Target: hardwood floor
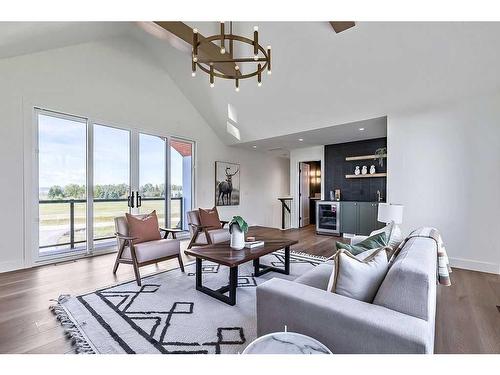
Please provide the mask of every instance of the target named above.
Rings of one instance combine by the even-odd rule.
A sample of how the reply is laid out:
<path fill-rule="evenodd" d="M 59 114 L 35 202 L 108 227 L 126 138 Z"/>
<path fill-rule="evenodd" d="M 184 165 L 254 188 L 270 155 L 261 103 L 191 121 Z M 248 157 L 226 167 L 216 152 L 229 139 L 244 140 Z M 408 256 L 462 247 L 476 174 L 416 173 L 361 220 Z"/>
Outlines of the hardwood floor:
<path fill-rule="evenodd" d="M 52 299 L 61 294 L 77 295 L 116 283 L 134 279 L 132 267 L 121 265 L 116 275 L 111 272 L 115 257 L 114 253 L 100 256 L 0 274 L 0 353 L 72 353 L 71 343 L 66 339 L 62 328 L 48 308 Z M 496 306 L 500 304 L 500 276 L 465 270 L 455 269 L 452 275 L 453 286 L 449 287 L 438 287 L 435 353 L 500 353 L 500 312 Z M 305 251 L 313 255 L 330 256 L 334 253 L 335 243 L 340 238 L 316 235 L 313 225 L 299 230 L 282 231 L 257 228 L 253 230 L 253 234 L 295 239 L 300 242 L 291 249 L 298 251 Z M 142 276 L 152 273 L 177 267 L 175 259 L 140 269 Z M 183 246 L 187 247 L 187 241 L 183 241 Z M 193 260 L 187 257 L 186 261 Z"/>

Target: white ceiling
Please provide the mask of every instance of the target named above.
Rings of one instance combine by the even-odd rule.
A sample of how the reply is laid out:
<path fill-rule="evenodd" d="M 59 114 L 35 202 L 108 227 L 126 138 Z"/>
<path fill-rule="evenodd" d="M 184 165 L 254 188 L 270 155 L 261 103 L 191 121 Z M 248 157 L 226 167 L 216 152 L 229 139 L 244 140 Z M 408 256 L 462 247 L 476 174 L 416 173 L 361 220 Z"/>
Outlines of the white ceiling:
<path fill-rule="evenodd" d="M 93 40 L 101 39 L 125 33 L 131 28 L 130 23 L 118 22 L 0 22 L 0 58 L 3 58 L 15 56 L 87 42 Z"/>
<path fill-rule="evenodd" d="M 142 42 L 165 69 L 201 114 L 227 144 L 253 145 L 255 141 L 269 139 L 268 145 L 278 140 L 285 146 L 288 134 L 300 133 L 366 119 L 381 117 L 404 110 L 432 105 L 485 92 L 496 91 L 500 88 L 500 48 L 500 23 L 414 23 L 363 22 L 340 34 L 335 34 L 327 22 L 258 22 L 261 45 L 272 45 L 273 57 L 273 76 L 264 75 L 262 87 L 258 88 L 254 79 L 241 82 L 241 91 L 236 93 L 232 82 L 218 79 L 214 89 L 209 88 L 207 75 L 200 73 L 195 78 L 191 78 L 189 50 L 172 46 L 170 41 L 151 36 L 135 23 L 68 23 L 5 23 L 0 23 L 0 58 L 125 34 Z M 229 103 L 237 110 L 241 143 L 226 133 L 227 111 Z M 188 22 L 190 26 L 197 27 L 203 35 L 219 32 L 217 23 Z M 254 23 L 234 23 L 234 32 L 251 37 Z M 318 140 L 323 140 L 326 135 L 322 133 Z"/>
<path fill-rule="evenodd" d="M 181 89 L 222 139 L 229 144 L 238 142 L 226 133 L 227 104 L 231 104 L 237 109 L 242 143 L 369 118 L 376 118 L 411 108 L 433 105 L 458 98 L 498 89 L 500 85 L 500 48 L 500 23 L 401 23 L 363 22 L 340 34 L 335 34 L 328 22 L 259 22 L 259 38 L 263 46 L 272 45 L 273 61 L 273 75 L 263 77 L 263 87 L 257 88 L 255 80 L 241 82 L 241 92 L 236 93 L 232 82 L 218 79 L 214 88 L 209 88 L 208 75 L 201 73 L 192 79 L 189 54 L 172 47 L 167 42 L 155 38 L 143 31 L 135 35 L 152 49 Z M 235 23 L 235 32 L 251 37 L 254 23 Z M 217 32 L 217 23 L 190 23 L 203 33 Z"/>
<path fill-rule="evenodd" d="M 251 150 L 261 151 L 281 157 L 290 157 L 289 151 L 293 149 L 321 145 L 325 145 L 357 141 L 367 139 L 379 138 L 387 136 L 387 117 L 378 118 L 337 125 L 311 130 L 270 138 L 249 142 L 239 143 L 238 146 Z"/>

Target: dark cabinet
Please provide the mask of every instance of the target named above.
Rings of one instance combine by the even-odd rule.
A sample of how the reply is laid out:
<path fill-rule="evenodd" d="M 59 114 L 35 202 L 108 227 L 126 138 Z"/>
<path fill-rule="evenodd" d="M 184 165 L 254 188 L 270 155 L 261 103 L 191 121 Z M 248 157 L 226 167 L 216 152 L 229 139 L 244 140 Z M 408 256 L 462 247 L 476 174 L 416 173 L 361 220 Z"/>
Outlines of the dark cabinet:
<path fill-rule="evenodd" d="M 358 212 L 357 214 L 358 209 L 357 202 L 341 202 L 341 211 L 340 209 L 341 216 L 340 229 L 341 233 L 356 233 L 357 229 L 357 224 Z"/>
<path fill-rule="evenodd" d="M 363 235 L 368 235 L 373 231 L 382 227 L 384 225 L 377 221 L 378 203 L 370 202 L 341 202 L 341 233 L 349 233 Z"/>

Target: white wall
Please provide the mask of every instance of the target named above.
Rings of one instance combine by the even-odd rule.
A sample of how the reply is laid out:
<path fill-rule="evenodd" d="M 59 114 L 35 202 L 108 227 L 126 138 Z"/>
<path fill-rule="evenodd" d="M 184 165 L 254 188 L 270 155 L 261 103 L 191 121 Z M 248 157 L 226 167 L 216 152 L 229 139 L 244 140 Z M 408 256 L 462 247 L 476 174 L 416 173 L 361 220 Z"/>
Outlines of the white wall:
<path fill-rule="evenodd" d="M 0 272 L 33 265 L 32 249 L 29 226 L 37 226 L 24 220 L 32 215 L 30 198 L 32 187 L 29 182 L 32 174 L 31 157 L 34 151 L 32 139 L 33 106 L 94 118 L 103 123 L 185 137 L 197 141 L 196 168 L 196 198 L 195 207 L 212 207 L 214 203 L 214 160 L 241 162 L 241 206 L 220 209 L 221 216 L 226 219 L 235 214 L 241 214 L 249 223 L 278 227 L 280 223 L 280 205 L 276 198 L 281 195 L 288 194 L 289 170 L 288 160 L 273 157 L 259 153 L 225 146 L 181 92 L 164 70 L 141 45 L 124 38 L 117 38 L 106 41 L 89 43 L 8 59 L 0 60 L 0 196 L 2 200 L 0 219 Z M 23 223 L 27 226 L 27 230 L 23 230 Z M 190 66 L 186 65 L 186 75 Z"/>
<path fill-rule="evenodd" d="M 433 109 L 415 111 L 388 116 L 388 198 L 391 203 L 405 204 L 403 230 L 407 232 L 422 225 L 433 226 L 441 231 L 452 264 L 458 267 L 500 274 L 500 242 L 497 238 L 500 231 L 500 95 L 492 95 Z"/>
<path fill-rule="evenodd" d="M 291 225 L 294 229 L 299 227 L 299 168 L 299 162 L 316 161 L 321 161 L 321 196 L 324 200 L 323 194 L 324 190 L 324 146 L 314 146 L 312 147 L 308 147 L 290 150 L 290 194 L 293 198 L 291 213 Z"/>

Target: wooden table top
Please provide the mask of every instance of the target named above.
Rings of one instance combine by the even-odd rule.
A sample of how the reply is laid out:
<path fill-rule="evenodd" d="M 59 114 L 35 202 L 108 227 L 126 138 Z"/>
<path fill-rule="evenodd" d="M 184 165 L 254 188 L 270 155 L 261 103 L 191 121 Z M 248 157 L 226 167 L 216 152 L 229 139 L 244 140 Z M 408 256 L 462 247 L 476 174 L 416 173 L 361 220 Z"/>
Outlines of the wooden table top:
<path fill-rule="evenodd" d="M 236 266 L 261 257 L 265 255 L 298 243 L 298 241 L 283 238 L 277 239 L 269 239 L 257 238 L 257 240 L 264 240 L 264 245 L 250 249 L 246 248 L 239 250 L 231 249 L 229 241 L 221 243 L 205 246 L 185 250 L 185 254 L 213 262 L 230 267 Z"/>

